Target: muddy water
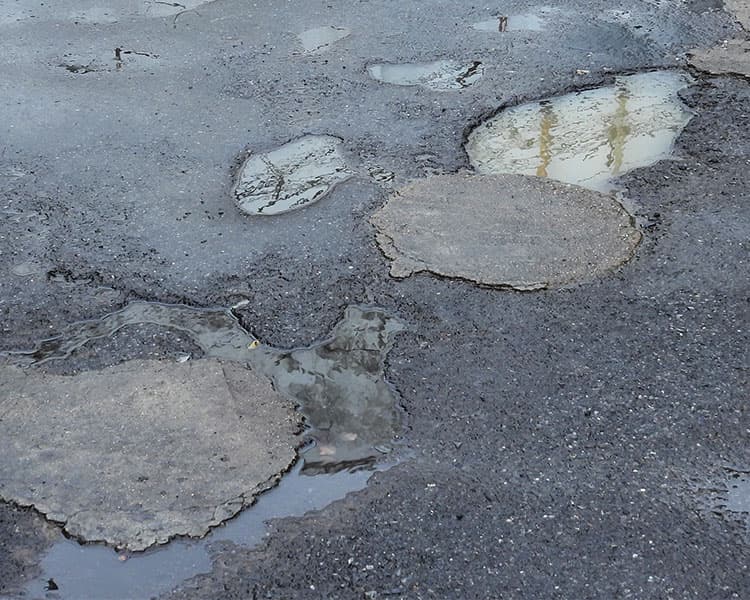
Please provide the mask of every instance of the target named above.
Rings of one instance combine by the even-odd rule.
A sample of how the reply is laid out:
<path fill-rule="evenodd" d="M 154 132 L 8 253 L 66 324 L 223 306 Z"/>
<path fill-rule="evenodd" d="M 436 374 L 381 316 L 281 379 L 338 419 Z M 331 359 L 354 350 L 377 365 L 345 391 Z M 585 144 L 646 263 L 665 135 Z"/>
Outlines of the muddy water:
<path fill-rule="evenodd" d="M 465 148 L 472 164 L 481 174 L 513 173 L 547 177 L 601 191 L 609 191 L 615 187 L 615 179 L 633 169 L 650 165 L 669 156 L 675 139 L 693 115 L 678 98 L 678 91 L 691 83 L 688 75 L 675 71 L 661 71 L 618 77 L 614 85 L 574 93 L 507 109 L 478 127 L 470 134 Z"/>
<path fill-rule="evenodd" d="M 396 333 L 404 328 L 399 322 L 376 309 L 350 306 L 327 340 L 308 348 L 281 350 L 265 346 L 243 328 L 231 310 L 206 310 L 177 305 L 135 302 L 121 310 L 97 320 L 74 324 L 57 337 L 42 341 L 32 351 L 13 353 L 13 357 L 32 366 L 69 357 L 76 349 L 96 339 L 106 337 L 130 325 L 145 323 L 161 325 L 190 335 L 207 356 L 244 363 L 272 378 L 278 390 L 295 400 L 306 418 L 308 444 L 294 470 L 284 476 L 278 486 L 260 497 L 257 503 L 201 540 L 175 540 L 166 546 L 126 556 L 102 545 L 84 545 L 62 538 L 43 559 L 43 576 L 31 582 L 28 591 L 32 598 L 48 596 L 65 599 L 147 597 L 168 591 L 187 578 L 209 570 L 211 543 L 228 540 L 243 546 L 254 546 L 264 538 L 268 519 L 299 515 L 321 508 L 352 491 L 363 489 L 373 472 L 391 467 L 397 460 L 391 456 L 403 428 L 403 416 L 395 396 L 383 377 L 383 362 Z M 53 592 L 45 591 L 50 578 L 59 589 Z"/>

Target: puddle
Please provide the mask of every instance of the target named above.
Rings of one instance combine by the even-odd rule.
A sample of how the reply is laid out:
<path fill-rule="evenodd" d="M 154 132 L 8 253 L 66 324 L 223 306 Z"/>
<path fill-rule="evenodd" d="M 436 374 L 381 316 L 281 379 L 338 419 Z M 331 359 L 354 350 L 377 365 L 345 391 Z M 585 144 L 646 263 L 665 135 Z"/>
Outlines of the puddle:
<path fill-rule="evenodd" d="M 300 41 L 306 53 L 314 53 L 323 51 L 336 42 L 348 37 L 352 31 L 346 28 L 330 26 L 325 26 L 307 30 L 299 34 Z"/>
<path fill-rule="evenodd" d="M 699 494 L 699 503 L 702 511 L 729 522 L 737 523 L 744 527 L 746 540 L 750 540 L 750 470 L 724 466 L 725 475 L 717 480 L 703 481 L 697 482 L 696 489 Z"/>
<path fill-rule="evenodd" d="M 669 156 L 676 138 L 693 115 L 678 98 L 677 92 L 690 84 L 691 77 L 676 71 L 661 71 L 618 77 L 614 85 L 569 94 L 507 109 L 479 126 L 470 135 L 465 147 L 471 162 L 480 174 L 512 173 L 547 177 L 601 191 L 610 191 L 615 187 L 613 180 L 633 169 L 650 165 Z"/>
<path fill-rule="evenodd" d="M 27 261 L 15 265 L 11 268 L 11 272 L 16 276 L 24 278 L 43 273 L 45 270 L 44 266 L 33 261 Z"/>
<path fill-rule="evenodd" d="M 473 24 L 472 28 L 479 31 L 499 32 L 526 31 L 543 31 L 545 21 L 537 15 L 532 13 L 527 14 L 513 15 L 505 17 L 501 16 L 495 17 L 491 19 L 478 22 Z"/>
<path fill-rule="evenodd" d="M 750 474 L 741 474 L 735 473 L 728 486 L 726 497 L 726 509 L 735 513 L 744 513 L 750 521 Z"/>
<path fill-rule="evenodd" d="M 206 538 L 199 540 L 178 539 L 165 546 L 137 554 L 121 554 L 101 545 L 85 545 L 63 538 L 50 549 L 42 560 L 42 575 L 28 584 L 26 592 L 32 598 L 45 598 L 49 580 L 53 580 L 58 590 L 47 595 L 51 598 L 70 600 L 118 600 L 122 598 L 149 598 L 170 591 L 188 578 L 211 571 L 211 545 L 217 542 L 229 541 L 244 547 L 252 547 L 263 541 L 267 534 L 267 521 L 277 518 L 301 516 L 308 512 L 322 509 L 350 493 L 364 488 L 374 472 L 389 469 L 393 464 L 381 464 L 376 467 L 312 476 L 304 475 L 301 461 L 293 470 L 284 476 L 278 486 L 260 496 L 255 504 L 230 521 L 212 531 Z"/>
<path fill-rule="evenodd" d="M 62 538 L 43 559 L 43 575 L 27 588 L 31 597 L 44 597 L 51 578 L 58 589 L 49 597 L 70 599 L 97 598 L 148 597 L 168 591 L 187 578 L 211 569 L 210 544 L 225 540 L 252 547 L 266 536 L 266 520 L 297 515 L 322 508 L 352 491 L 363 489 L 373 472 L 393 467 L 397 460 L 391 455 L 403 427 L 403 414 L 383 374 L 383 362 L 392 344 L 392 338 L 404 326 L 378 309 L 350 306 L 327 340 L 307 348 L 282 350 L 263 345 L 242 327 L 231 310 L 207 309 L 135 301 L 121 310 L 97 320 L 73 324 L 59 336 L 41 342 L 34 350 L 10 355 L 33 365 L 64 358 L 90 341 L 110 335 L 131 324 L 156 324 L 184 332 L 193 338 L 207 356 L 246 363 L 270 377 L 278 390 L 299 402 L 309 428 L 304 434 L 310 442 L 294 469 L 282 477 L 278 486 L 260 496 L 254 505 L 217 528 L 202 540 L 180 539 L 142 553 L 120 554 L 100 544 L 84 545 Z M 183 362 L 188 355 L 180 355 L 176 361 Z"/>
<path fill-rule="evenodd" d="M 341 139 L 332 136 L 320 135 L 307 135 L 266 153 L 250 155 L 242 166 L 233 192 L 238 208 L 248 215 L 274 215 L 303 208 L 325 197 L 335 185 L 353 176 L 340 149 Z"/>
<path fill-rule="evenodd" d="M 737 470 L 726 467 L 727 477 L 720 483 L 711 487 L 712 497 L 708 505 L 711 510 L 720 514 L 733 513 L 746 521 L 748 527 L 750 528 L 750 472 Z"/>
<path fill-rule="evenodd" d="M 370 65 L 368 71 L 371 77 L 382 82 L 402 86 L 419 86 L 438 91 L 455 90 L 465 88 L 475 83 L 482 77 L 483 71 L 482 63 L 478 61 L 463 65 L 451 60 L 440 60 L 435 62 L 398 64 L 382 63 Z"/>
<path fill-rule="evenodd" d="M 375 462 L 378 457 L 391 452 L 394 440 L 402 431 L 402 414 L 393 393 L 384 378 L 383 362 L 392 345 L 393 336 L 404 328 L 399 322 L 376 309 L 350 306 L 327 340 L 308 348 L 282 350 L 263 345 L 242 327 L 231 310 L 198 309 L 180 305 L 134 302 L 119 311 L 97 320 L 74 324 L 60 336 L 42 341 L 34 350 L 12 354 L 38 364 L 67 357 L 76 349 L 92 340 L 108 336 L 131 324 L 155 324 L 178 330 L 190 336 L 208 357 L 242 362 L 272 379 L 277 390 L 298 403 L 309 427 L 305 436 L 316 443 L 305 455 L 305 472 L 328 472 Z"/>

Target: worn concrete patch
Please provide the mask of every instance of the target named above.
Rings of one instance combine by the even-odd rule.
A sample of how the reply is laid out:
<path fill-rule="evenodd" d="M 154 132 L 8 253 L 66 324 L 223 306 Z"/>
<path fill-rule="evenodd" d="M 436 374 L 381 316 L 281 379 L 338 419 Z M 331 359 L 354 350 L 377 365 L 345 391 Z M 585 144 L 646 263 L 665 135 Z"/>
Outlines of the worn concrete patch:
<path fill-rule="evenodd" d="M 0 497 L 24 506 L 32 506 L 51 520 L 62 523 L 67 533 L 87 541 L 100 541 L 137 551 L 179 535 L 200 536 L 252 503 L 256 494 L 272 486 L 295 459 L 298 423 L 291 406 L 274 391 L 269 381 L 244 368 L 209 359 L 183 364 L 137 361 L 74 376 L 58 376 L 6 366 L 0 369 L 3 389 L 0 399 L 0 436 L 5 442 L 0 464 Z"/>
<path fill-rule="evenodd" d="M 333 136 L 321 135 L 306 135 L 267 153 L 250 155 L 242 167 L 233 191 L 237 205 L 242 212 L 252 215 L 272 215 L 302 208 L 323 198 L 336 184 L 349 178 L 352 174 L 340 150 L 341 140 Z"/>
<path fill-rule="evenodd" d="M 629 214 L 611 196 L 539 178 L 515 175 L 479 176 L 461 174 L 433 177 L 415 182 L 396 193 L 371 219 L 377 230 L 377 241 L 385 255 L 392 260 L 391 273 L 394 277 L 405 277 L 415 272 L 426 271 L 445 276 L 467 279 L 482 284 L 527 290 L 544 288 L 592 278 L 624 263 L 630 258 L 640 238 Z"/>
<path fill-rule="evenodd" d="M 724 0 L 725 9 L 734 16 L 744 29 L 750 30 L 750 0 Z"/>
<path fill-rule="evenodd" d="M 750 77 L 750 40 L 732 39 L 724 42 L 720 45 L 709 49 L 700 49 L 692 51 L 689 56 L 689 61 L 691 65 L 700 70 L 715 74 L 735 74 Z"/>
<path fill-rule="evenodd" d="M 373 64 L 368 67 L 368 72 L 372 78 L 384 83 L 403 86 L 420 86 L 437 91 L 459 90 L 475 83 L 482 77 L 484 70 L 482 63 L 478 61 L 468 64 L 460 64 L 451 60 L 440 60 L 432 62 L 394 64 L 386 63 Z"/>

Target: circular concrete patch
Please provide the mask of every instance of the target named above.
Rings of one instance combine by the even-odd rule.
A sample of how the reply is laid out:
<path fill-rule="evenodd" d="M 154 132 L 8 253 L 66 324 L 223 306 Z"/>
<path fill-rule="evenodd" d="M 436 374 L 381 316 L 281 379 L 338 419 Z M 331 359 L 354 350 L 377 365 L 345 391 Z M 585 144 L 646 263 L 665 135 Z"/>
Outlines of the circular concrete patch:
<path fill-rule="evenodd" d="M 137 551 L 179 535 L 200 536 L 252 503 L 255 495 L 274 485 L 296 457 L 298 420 L 290 404 L 274 391 L 269 380 L 239 365 L 211 360 L 202 360 L 182 364 L 151 361 L 133 361 L 99 371 L 87 372 L 74 376 L 58 376 L 12 367 L 0 367 L 3 388 L 0 394 L 0 438 L 4 441 L 0 460 L 0 498 L 35 508 L 49 519 L 62 523 L 67 532 L 86 541 L 100 541 Z"/>
<path fill-rule="evenodd" d="M 377 230 L 377 241 L 385 255 L 392 260 L 391 273 L 394 277 L 405 277 L 418 271 L 428 271 L 443 276 L 466 279 L 484 285 L 530 290 L 562 285 L 592 278 L 624 263 L 630 258 L 641 237 L 629 214 L 609 195 L 545 179 L 520 175 L 484 176 L 462 174 L 432 177 L 412 183 L 393 195 L 370 219 Z"/>

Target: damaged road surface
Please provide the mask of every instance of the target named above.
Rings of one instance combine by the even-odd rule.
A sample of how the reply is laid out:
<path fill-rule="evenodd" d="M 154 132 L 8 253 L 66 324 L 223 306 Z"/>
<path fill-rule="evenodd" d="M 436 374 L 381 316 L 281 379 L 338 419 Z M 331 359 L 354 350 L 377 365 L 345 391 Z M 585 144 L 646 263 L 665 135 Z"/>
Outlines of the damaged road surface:
<path fill-rule="evenodd" d="M 393 2 L 197 0 L 0 0 L 0 598 L 13 600 L 387 598 L 743 599 L 750 588 L 748 352 L 750 85 L 747 66 L 749 0 L 579 0 L 477 4 L 447 0 Z"/>

